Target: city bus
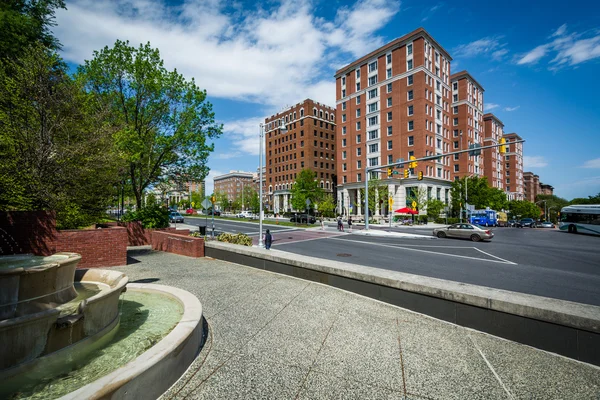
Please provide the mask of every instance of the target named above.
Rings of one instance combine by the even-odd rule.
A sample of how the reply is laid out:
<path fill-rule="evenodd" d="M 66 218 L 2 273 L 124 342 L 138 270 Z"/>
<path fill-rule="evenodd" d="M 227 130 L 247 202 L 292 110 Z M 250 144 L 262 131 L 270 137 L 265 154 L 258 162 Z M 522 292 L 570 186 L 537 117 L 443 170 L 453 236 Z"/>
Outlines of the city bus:
<path fill-rule="evenodd" d="M 473 224 L 484 226 L 497 226 L 497 213 L 495 210 L 485 209 L 480 210 L 474 210 L 470 213 L 469 222 Z"/>
<path fill-rule="evenodd" d="M 583 233 L 600 235 L 600 205 L 570 205 L 561 209 L 559 224 L 559 229 L 571 233 Z"/>

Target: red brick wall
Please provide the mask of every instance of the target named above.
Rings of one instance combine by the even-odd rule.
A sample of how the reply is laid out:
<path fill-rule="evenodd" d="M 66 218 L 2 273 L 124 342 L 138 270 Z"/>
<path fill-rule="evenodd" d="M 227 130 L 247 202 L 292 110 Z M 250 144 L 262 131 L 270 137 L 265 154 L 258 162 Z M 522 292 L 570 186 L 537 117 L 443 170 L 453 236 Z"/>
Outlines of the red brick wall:
<path fill-rule="evenodd" d="M 193 237 L 183 234 L 183 230 L 178 232 L 182 232 L 182 234 L 176 234 L 158 231 L 152 232 L 152 249 L 162 251 L 178 254 L 191 257 L 204 257 L 204 239 Z"/>
<path fill-rule="evenodd" d="M 127 229 L 120 227 L 109 227 L 111 228 L 87 230 L 64 230 L 58 232 L 56 244 L 56 251 L 68 251 L 81 254 L 82 258 L 77 268 L 122 266 L 127 264 Z"/>
<path fill-rule="evenodd" d="M 56 252 L 55 242 L 57 234 L 55 216 L 54 212 L 48 211 L 12 211 L 10 212 L 0 212 L 0 254 L 6 255 L 11 254 L 24 254 L 49 255 Z"/>

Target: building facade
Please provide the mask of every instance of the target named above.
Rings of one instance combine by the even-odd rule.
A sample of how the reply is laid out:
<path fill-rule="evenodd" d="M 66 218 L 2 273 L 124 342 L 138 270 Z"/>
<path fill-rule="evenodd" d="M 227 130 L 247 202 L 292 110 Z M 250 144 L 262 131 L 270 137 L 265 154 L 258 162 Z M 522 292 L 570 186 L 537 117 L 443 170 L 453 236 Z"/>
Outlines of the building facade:
<path fill-rule="evenodd" d="M 228 173 L 214 177 L 214 193 L 226 193 L 228 204 L 218 204 L 220 210 L 230 208 L 231 204 L 235 199 L 239 198 L 242 203 L 242 210 L 246 210 L 249 208 L 250 200 L 243 197 L 245 187 L 252 187 L 253 191 L 258 191 L 258 185 L 255 184 L 254 177 L 252 172 L 236 171 L 233 170 Z"/>
<path fill-rule="evenodd" d="M 451 151 L 455 151 L 467 149 L 472 145 L 483 146 L 484 129 L 483 118 L 484 101 L 483 97 L 484 89 L 466 70 L 451 75 L 452 93 L 452 144 Z M 470 176 L 478 176 L 483 175 L 484 165 L 482 154 L 471 156 L 467 153 L 453 155 L 451 161 L 452 167 L 451 172 L 452 180 Z"/>
<path fill-rule="evenodd" d="M 268 195 L 267 202 L 271 206 L 270 210 L 277 214 L 292 211 L 291 200 L 291 190 L 298 174 L 304 169 L 309 169 L 316 173 L 316 179 L 325 193 L 333 193 L 336 179 L 336 113 L 335 109 L 307 98 L 302 102 L 295 105 L 265 119 L 265 153 L 266 157 L 265 172 L 266 181 L 265 185 Z"/>
<path fill-rule="evenodd" d="M 484 175 L 487 179 L 490 186 L 504 191 L 504 167 L 503 163 L 504 159 L 498 146 L 493 148 L 485 149 L 482 152 L 484 160 Z M 501 120 L 491 113 L 488 113 L 483 116 L 484 124 L 484 146 L 500 144 L 499 143 L 504 134 L 504 125 Z"/>
<path fill-rule="evenodd" d="M 539 176 L 531 172 L 523 172 L 524 190 L 524 199 L 531 202 L 535 202 L 536 197 L 541 194 L 546 195 L 553 195 L 553 186 L 546 184 L 540 182 Z"/>
<path fill-rule="evenodd" d="M 515 143 L 515 142 L 523 139 L 515 133 L 504 134 L 506 142 L 506 152 L 504 155 L 505 189 L 508 200 L 525 200 L 524 190 L 523 169 L 523 143 Z"/>
<path fill-rule="evenodd" d="M 451 152 L 451 111 L 452 95 L 450 77 L 450 65 L 452 58 L 424 29 L 420 28 L 385 45 L 342 68 L 336 72 L 336 106 L 338 121 L 337 147 L 336 152 L 338 167 L 338 214 L 365 215 L 360 192 L 364 186 L 365 168 L 391 164 L 401 159 L 408 160 L 411 156 L 422 157 Z M 408 164 L 404 163 L 400 173 L 389 178 L 380 172 L 371 172 L 368 180 L 377 179 L 388 188 L 388 198 L 392 198 L 392 209 L 410 206 L 415 193 L 426 193 L 430 197 L 436 197 L 445 202 L 449 201 L 451 170 L 449 156 L 438 160 L 419 163 L 416 168 L 408 168 Z M 381 206 L 375 207 L 375 216 L 389 213 L 388 201 L 379 198 Z M 409 170 L 409 177 L 404 179 L 403 169 Z M 423 180 L 417 180 L 418 172 L 423 172 Z"/>

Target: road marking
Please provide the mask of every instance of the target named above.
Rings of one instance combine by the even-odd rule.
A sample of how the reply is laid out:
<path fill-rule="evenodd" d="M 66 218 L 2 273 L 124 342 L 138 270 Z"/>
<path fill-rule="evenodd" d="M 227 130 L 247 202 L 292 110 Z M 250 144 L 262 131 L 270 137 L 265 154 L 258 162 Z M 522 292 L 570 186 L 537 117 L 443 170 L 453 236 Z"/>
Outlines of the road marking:
<path fill-rule="evenodd" d="M 501 261 L 484 259 L 473 257 L 459 255 L 447 254 L 443 254 L 436 252 L 424 250 L 417 249 L 406 247 L 383 244 L 367 242 L 361 242 L 361 243 L 378 246 L 399 249 L 411 250 L 411 251 L 427 253 L 443 256 L 470 259 L 489 262 L 517 265 L 517 264 L 512 262 L 500 259 Z M 341 240 L 343 239 L 338 239 L 334 237 L 331 237 L 327 239 L 337 240 Z M 493 256 L 497 259 L 498 257 Z M 359 241 L 351 240 L 357 242 Z"/>
<path fill-rule="evenodd" d="M 472 247 L 474 249 L 480 252 L 489 256 L 503 261 L 509 264 L 516 265 L 517 265 L 516 263 L 512 262 L 509 261 L 493 255 L 484 251 L 479 249 L 480 248 Z"/>

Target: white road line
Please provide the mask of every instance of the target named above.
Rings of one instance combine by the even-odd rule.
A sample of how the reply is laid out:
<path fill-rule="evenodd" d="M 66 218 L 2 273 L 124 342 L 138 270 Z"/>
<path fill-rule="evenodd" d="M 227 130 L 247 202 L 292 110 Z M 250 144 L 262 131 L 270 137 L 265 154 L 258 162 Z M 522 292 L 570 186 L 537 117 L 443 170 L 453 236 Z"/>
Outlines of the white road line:
<path fill-rule="evenodd" d="M 493 255 L 484 251 L 479 249 L 480 248 L 472 247 L 474 249 L 480 252 L 489 256 L 503 261 L 509 264 L 516 265 L 517 265 L 517 263 L 511 262 L 507 260 L 501 258 Z"/>
<path fill-rule="evenodd" d="M 473 257 L 458 255 L 444 253 L 440 253 L 431 251 L 416 249 L 399 246 L 389 245 L 376 243 L 366 242 L 361 242 L 361 243 L 378 246 L 384 247 L 388 247 L 398 249 L 403 249 L 418 252 L 428 253 L 443 256 L 470 259 L 480 261 L 509 264 L 516 265 L 518 264 L 512 262 L 503 260 L 503 261 L 492 260 L 484 259 Z M 341 239 L 336 239 L 334 236 L 329 239 L 338 240 L 343 240 Z"/>
<path fill-rule="evenodd" d="M 477 350 L 485 362 L 496 378 L 497 380 L 505 391 L 509 399 L 515 399 L 515 397 L 511 392 L 506 386 L 491 364 L 488 360 L 475 341 L 472 337 L 468 334 L 469 337 L 474 346 Z"/>

